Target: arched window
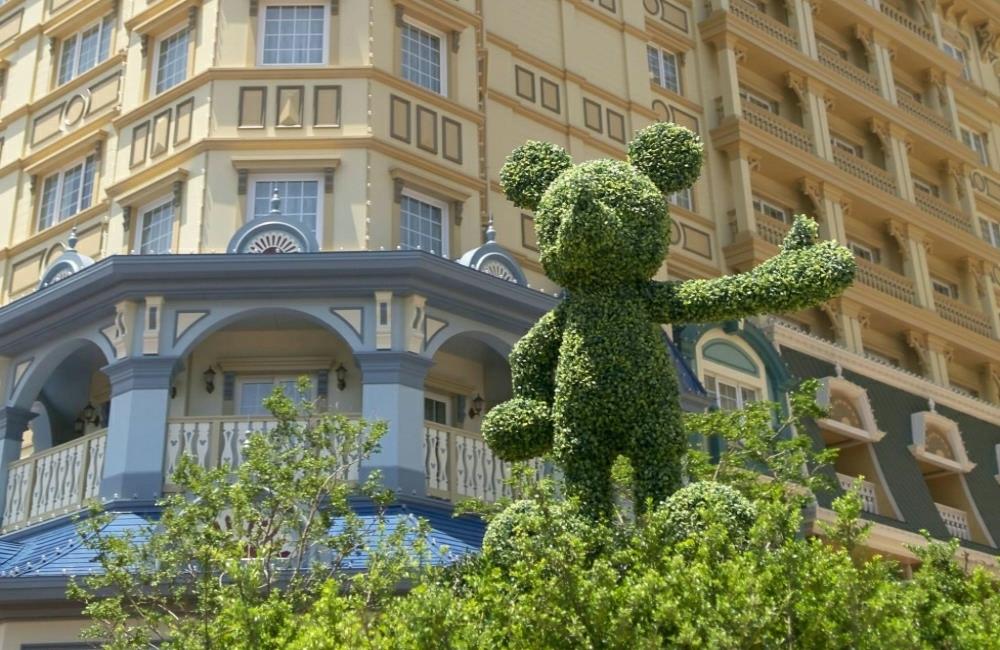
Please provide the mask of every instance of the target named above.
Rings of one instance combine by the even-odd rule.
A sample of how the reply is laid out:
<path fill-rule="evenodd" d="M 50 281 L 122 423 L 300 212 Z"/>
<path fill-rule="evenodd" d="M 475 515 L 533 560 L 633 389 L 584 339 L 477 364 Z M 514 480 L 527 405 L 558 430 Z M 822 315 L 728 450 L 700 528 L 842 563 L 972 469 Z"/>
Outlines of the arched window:
<path fill-rule="evenodd" d="M 725 410 L 733 410 L 741 408 L 747 404 L 769 398 L 766 377 L 763 364 L 751 347 L 741 339 L 718 331 L 706 335 L 697 350 L 697 361 L 699 377 L 706 390 L 719 408 Z"/>

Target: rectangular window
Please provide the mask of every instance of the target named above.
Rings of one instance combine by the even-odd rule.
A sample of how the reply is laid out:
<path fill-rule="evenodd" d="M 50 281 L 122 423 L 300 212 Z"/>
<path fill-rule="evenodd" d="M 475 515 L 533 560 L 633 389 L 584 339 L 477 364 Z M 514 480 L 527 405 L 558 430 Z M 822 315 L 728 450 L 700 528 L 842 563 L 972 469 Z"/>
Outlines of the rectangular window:
<path fill-rule="evenodd" d="M 401 245 L 407 249 L 417 249 L 442 254 L 448 252 L 447 227 L 447 208 L 442 204 L 410 193 L 402 195 L 400 203 L 401 221 Z"/>
<path fill-rule="evenodd" d="M 319 239 L 322 210 L 322 180 L 321 176 L 301 175 L 271 175 L 266 178 L 260 177 L 251 177 L 250 208 L 247 213 L 254 219 L 267 217 L 271 210 L 272 198 L 278 198 L 277 208 L 284 218 L 296 221 L 306 230 L 314 235 Z"/>
<path fill-rule="evenodd" d="M 446 401 L 429 397 L 424 397 L 424 419 L 427 421 L 447 426 L 449 424 L 448 419 L 448 405 Z"/>
<path fill-rule="evenodd" d="M 831 143 L 834 149 L 859 158 L 863 158 L 863 150 L 861 146 L 841 137 L 835 135 L 831 135 Z"/>
<path fill-rule="evenodd" d="M 690 211 L 694 211 L 693 200 L 693 195 L 692 188 L 687 188 L 668 195 L 668 202 L 673 205 L 675 205 Z"/>
<path fill-rule="evenodd" d="M 647 49 L 647 59 L 651 78 L 654 83 L 675 93 L 680 94 L 681 88 L 677 55 L 650 45 Z"/>
<path fill-rule="evenodd" d="M 962 67 L 962 77 L 967 81 L 971 80 L 971 70 L 969 66 L 968 58 L 965 49 L 959 47 L 948 41 L 942 41 L 942 49 L 952 58 L 961 63 Z"/>
<path fill-rule="evenodd" d="M 937 278 L 932 277 L 931 279 L 933 290 L 937 293 L 952 299 L 958 299 L 958 288 L 956 284 Z"/>
<path fill-rule="evenodd" d="M 1000 223 L 983 218 L 980 218 L 980 222 L 982 230 L 982 237 L 994 247 L 1000 248 Z"/>
<path fill-rule="evenodd" d="M 63 40 L 60 48 L 59 65 L 57 85 L 62 85 L 81 74 L 92 68 L 109 57 L 111 40 L 115 19 L 115 15 L 109 15 L 102 20 L 75 34 Z"/>
<path fill-rule="evenodd" d="M 914 176 L 913 181 L 914 188 L 922 193 L 936 197 L 940 197 L 940 188 L 936 185 Z"/>
<path fill-rule="evenodd" d="M 407 22 L 401 27 L 401 76 L 409 81 L 441 95 L 447 95 L 446 78 L 446 57 L 442 44 L 442 37 Z"/>
<path fill-rule="evenodd" d="M 271 395 L 276 386 L 281 388 L 285 395 L 297 405 L 301 404 L 305 401 L 315 399 L 312 393 L 303 394 L 298 390 L 298 376 L 248 376 L 238 379 L 237 404 L 237 411 L 239 415 L 254 416 L 268 416 L 272 414 L 263 406 L 263 400 Z M 316 382 L 314 377 L 311 377 L 311 386 L 315 386 Z"/>
<path fill-rule="evenodd" d="M 745 102 L 756 107 L 777 115 L 779 112 L 778 103 L 767 97 L 749 90 L 740 86 L 739 97 Z"/>
<path fill-rule="evenodd" d="M 139 235 L 139 254 L 166 254 L 171 252 L 172 242 L 174 211 L 173 200 L 170 198 L 161 203 L 155 204 L 142 211 Z"/>
<path fill-rule="evenodd" d="M 872 247 L 853 241 L 848 242 L 851 251 L 858 257 L 874 264 L 879 264 L 881 261 L 881 253 L 879 248 Z"/>
<path fill-rule="evenodd" d="M 92 203 L 97 160 L 95 155 L 91 155 L 81 162 L 46 178 L 42 186 L 42 193 L 39 207 L 38 230 L 43 230 L 90 207 Z"/>
<path fill-rule="evenodd" d="M 784 223 L 791 223 L 790 211 L 783 207 L 779 206 L 774 203 L 755 195 L 752 200 L 753 209 L 759 213 Z"/>
<path fill-rule="evenodd" d="M 985 134 L 979 133 L 962 126 L 960 129 L 963 143 L 975 152 L 981 164 L 985 166 L 989 166 L 989 157 L 987 149 L 986 138 Z"/>
<path fill-rule="evenodd" d="M 190 30 L 185 27 L 159 41 L 157 45 L 155 74 L 154 85 L 156 95 L 182 82 L 187 78 L 188 70 L 188 54 Z"/>
<path fill-rule="evenodd" d="M 713 399 L 720 410 L 737 410 L 760 399 L 756 388 L 742 385 L 727 379 L 705 373 L 704 378 L 704 386 L 709 395 Z"/>
<path fill-rule="evenodd" d="M 328 6 L 312 4 L 290 5 L 281 4 L 272 6 L 266 6 L 261 15 L 261 27 L 258 33 L 262 34 L 259 60 L 262 65 L 299 65 L 322 64 L 327 61 Z"/>

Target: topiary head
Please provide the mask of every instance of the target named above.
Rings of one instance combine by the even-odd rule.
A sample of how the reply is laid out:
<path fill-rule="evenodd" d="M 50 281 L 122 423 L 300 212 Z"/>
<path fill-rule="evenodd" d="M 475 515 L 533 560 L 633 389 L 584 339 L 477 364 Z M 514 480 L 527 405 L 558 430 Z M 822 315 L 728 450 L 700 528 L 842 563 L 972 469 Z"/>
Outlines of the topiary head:
<path fill-rule="evenodd" d="M 711 526 L 723 532 L 727 542 L 737 549 L 742 549 L 747 544 L 750 530 L 757 518 L 756 507 L 732 486 L 712 481 L 698 481 L 685 486 L 666 499 L 650 516 L 650 525 L 655 532 L 654 536 L 672 545 L 688 540 L 700 540 Z"/>
<path fill-rule="evenodd" d="M 574 166 L 566 152 L 556 145 L 530 141 L 514 151 L 501 171 L 501 181 L 506 195 L 516 206 L 534 211 L 541 261 L 549 277 L 570 290 L 581 290 L 632 283 L 650 278 L 665 260 L 669 237 L 670 221 L 663 195 L 691 187 L 699 176 L 702 162 L 702 145 L 698 137 L 685 128 L 669 123 L 656 123 L 638 132 L 630 145 L 628 162 L 612 160 L 594 160 Z"/>

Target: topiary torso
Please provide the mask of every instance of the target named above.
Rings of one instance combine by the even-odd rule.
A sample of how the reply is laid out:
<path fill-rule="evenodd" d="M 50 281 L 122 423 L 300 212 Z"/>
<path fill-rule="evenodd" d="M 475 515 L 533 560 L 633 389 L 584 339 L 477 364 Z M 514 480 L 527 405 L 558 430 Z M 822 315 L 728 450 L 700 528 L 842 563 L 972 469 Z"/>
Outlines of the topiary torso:
<path fill-rule="evenodd" d="M 700 173 L 702 151 L 699 139 L 684 128 L 660 122 L 638 133 L 630 146 L 629 161 L 596 160 L 573 166 L 566 152 L 552 144 L 530 142 L 514 152 L 500 174 L 505 193 L 518 207 L 534 210 L 541 260 L 547 275 L 565 288 L 568 296 L 518 343 L 511 355 L 514 398 L 490 410 L 483 423 L 484 438 L 502 459 L 521 460 L 552 451 L 564 471 L 568 490 L 583 499 L 596 517 L 611 510 L 611 465 L 619 454 L 627 456 L 633 465 L 637 508 L 644 509 L 647 498 L 658 504 L 678 487 L 686 437 L 681 424 L 677 381 L 660 326 L 669 322 L 717 321 L 769 311 L 800 309 L 833 297 L 852 281 L 855 266 L 850 251 L 832 242 L 816 243 L 816 224 L 803 216 L 797 219 L 780 254 L 748 273 L 711 280 L 665 283 L 650 280 L 666 259 L 670 220 L 663 194 L 691 187 Z"/>

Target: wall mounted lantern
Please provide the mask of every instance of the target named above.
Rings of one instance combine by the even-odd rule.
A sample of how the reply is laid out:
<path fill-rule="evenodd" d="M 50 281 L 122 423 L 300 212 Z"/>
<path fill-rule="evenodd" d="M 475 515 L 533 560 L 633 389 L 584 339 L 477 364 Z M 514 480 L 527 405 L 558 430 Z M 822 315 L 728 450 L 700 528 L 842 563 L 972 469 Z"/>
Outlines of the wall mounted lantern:
<path fill-rule="evenodd" d="M 203 374 L 203 378 L 205 385 L 206 392 L 210 393 L 214 392 L 215 386 L 214 379 L 215 381 L 216 372 L 210 365 L 207 370 Z"/>
<path fill-rule="evenodd" d="M 484 406 L 484 400 L 478 393 L 471 403 L 471 407 L 468 413 L 470 419 L 474 419 L 482 413 Z"/>
<path fill-rule="evenodd" d="M 346 388 L 346 384 L 347 370 L 341 362 L 334 371 L 336 376 L 337 384 L 338 389 L 342 391 Z"/>

